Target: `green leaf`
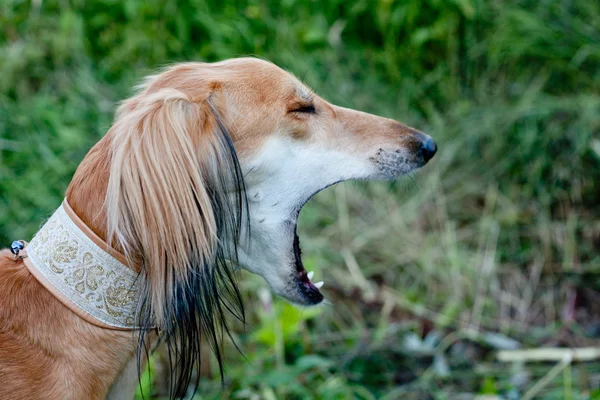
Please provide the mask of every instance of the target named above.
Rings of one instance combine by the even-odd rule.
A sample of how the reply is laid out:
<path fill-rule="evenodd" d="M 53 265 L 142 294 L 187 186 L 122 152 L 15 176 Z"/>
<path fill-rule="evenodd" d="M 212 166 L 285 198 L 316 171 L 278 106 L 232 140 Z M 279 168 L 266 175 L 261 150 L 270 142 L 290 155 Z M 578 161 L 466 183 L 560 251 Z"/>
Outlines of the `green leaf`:
<path fill-rule="evenodd" d="M 298 372 L 303 372 L 312 369 L 328 369 L 332 367 L 334 363 L 330 360 L 321 356 L 312 354 L 300 357 L 296 362 L 294 366 Z"/>

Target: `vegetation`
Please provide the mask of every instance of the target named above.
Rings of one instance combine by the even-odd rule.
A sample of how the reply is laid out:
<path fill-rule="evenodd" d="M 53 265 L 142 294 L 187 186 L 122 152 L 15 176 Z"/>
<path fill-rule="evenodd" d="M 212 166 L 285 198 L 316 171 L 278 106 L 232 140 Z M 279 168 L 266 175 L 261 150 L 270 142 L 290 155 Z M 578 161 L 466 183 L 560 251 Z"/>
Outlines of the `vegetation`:
<path fill-rule="evenodd" d="M 71 176 L 88 149 L 108 130 L 117 101 L 130 95 L 132 86 L 158 67 L 181 60 L 217 60 L 246 54 L 264 57 L 295 73 L 331 102 L 398 119 L 433 135 L 439 146 L 438 156 L 422 171 L 397 183 L 343 184 L 319 194 L 302 212 L 300 223 L 306 266 L 326 282 L 324 292 L 331 303 L 320 308 L 300 310 L 271 297 L 260 279 L 243 272 L 242 279 L 249 323 L 236 332 L 245 359 L 231 346 L 224 388 L 207 362 L 196 398 L 281 399 L 396 399 L 495 398 L 600 399 L 600 363 L 501 363 L 494 354 L 500 349 L 599 345 L 600 319 L 600 3 L 593 0 L 513 0 L 498 2 L 475 0 L 233 0 L 99 0 L 35 1 L 5 0 L 0 3 L 0 243 L 31 237 L 43 219 L 59 205 Z M 164 395 L 164 368 L 159 351 L 143 381 L 145 398 Z"/>

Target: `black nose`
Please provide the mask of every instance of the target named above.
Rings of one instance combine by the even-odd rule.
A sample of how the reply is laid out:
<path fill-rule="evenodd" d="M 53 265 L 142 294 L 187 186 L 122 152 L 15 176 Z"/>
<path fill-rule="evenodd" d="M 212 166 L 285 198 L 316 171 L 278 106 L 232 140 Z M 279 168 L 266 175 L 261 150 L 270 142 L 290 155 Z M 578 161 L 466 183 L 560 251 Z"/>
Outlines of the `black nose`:
<path fill-rule="evenodd" d="M 424 140 L 424 141 L 421 145 L 421 153 L 423 157 L 424 161 L 424 163 L 427 163 L 435 154 L 437 150 L 437 146 L 433 140 L 434 139 L 428 138 Z"/>

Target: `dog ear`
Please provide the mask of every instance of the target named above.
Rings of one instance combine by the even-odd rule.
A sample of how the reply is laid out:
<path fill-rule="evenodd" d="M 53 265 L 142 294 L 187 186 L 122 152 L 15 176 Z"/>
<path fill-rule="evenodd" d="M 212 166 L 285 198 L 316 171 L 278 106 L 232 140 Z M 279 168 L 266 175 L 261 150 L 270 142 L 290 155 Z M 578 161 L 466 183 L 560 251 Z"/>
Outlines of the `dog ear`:
<path fill-rule="evenodd" d="M 159 329 L 168 345 L 172 361 L 171 394 L 187 390 L 191 380 L 193 369 L 200 361 L 200 343 L 202 334 L 211 345 L 222 369 L 220 342 L 224 332 L 229 334 L 225 317 L 226 311 L 233 312 L 239 319 L 244 320 L 241 298 L 229 263 L 236 260 L 236 247 L 242 228 L 242 219 L 246 203 L 243 178 L 236 153 L 215 101 L 217 94 L 209 92 L 192 97 L 182 90 L 161 88 L 152 91 L 146 90 L 123 105 L 118 112 L 118 118 L 110 132 L 111 146 L 110 175 L 106 199 L 107 225 L 110 242 L 116 243 L 130 261 L 141 266 L 141 302 L 138 312 L 140 326 L 147 328 L 153 325 Z M 140 349 L 144 347 L 144 334 L 140 334 Z"/>

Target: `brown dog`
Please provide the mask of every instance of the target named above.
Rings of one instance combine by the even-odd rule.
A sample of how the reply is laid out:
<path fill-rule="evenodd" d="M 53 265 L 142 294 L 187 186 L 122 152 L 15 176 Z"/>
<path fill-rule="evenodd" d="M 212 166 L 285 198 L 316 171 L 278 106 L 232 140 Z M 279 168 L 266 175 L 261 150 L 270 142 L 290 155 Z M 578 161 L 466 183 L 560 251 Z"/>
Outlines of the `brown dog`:
<path fill-rule="evenodd" d="M 51 219 L 31 243 L 30 257 L 14 256 L 8 249 L 0 252 L 0 399 L 71 399 L 132 398 L 137 382 L 136 352 L 143 352 L 157 335 L 169 345 L 173 358 L 173 391 L 189 386 L 193 367 L 199 362 L 200 334 L 213 344 L 220 364 L 219 336 L 228 332 L 225 316 L 229 311 L 243 320 L 240 297 L 232 274 L 232 264 L 263 276 L 274 292 L 295 303 L 309 306 L 322 302 L 321 282 L 314 283 L 302 264 L 295 224 L 301 208 L 315 193 L 335 183 L 351 179 L 392 179 L 421 167 L 435 154 L 436 146 L 428 136 L 395 121 L 335 106 L 317 96 L 297 79 L 271 63 L 244 57 L 213 64 L 195 63 L 180 64 L 148 79 L 138 94 L 120 106 L 114 125 L 82 161 L 67 191 L 60 222 L 75 227 L 73 233 L 86 246 L 99 246 L 94 254 L 79 254 L 67 245 L 66 233 Z M 98 294 L 112 272 L 97 259 L 115 260 L 114 269 L 130 267 L 123 274 L 140 272 L 134 288 Z M 90 303 L 121 315 L 116 297 L 135 302 L 134 319 L 127 320 L 131 330 L 110 319 L 103 322 Z M 64 264 L 75 272 L 62 281 L 43 278 L 44 273 L 64 274 Z M 95 256 L 95 264 L 85 264 Z"/>

